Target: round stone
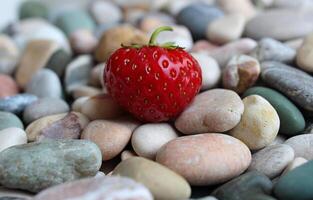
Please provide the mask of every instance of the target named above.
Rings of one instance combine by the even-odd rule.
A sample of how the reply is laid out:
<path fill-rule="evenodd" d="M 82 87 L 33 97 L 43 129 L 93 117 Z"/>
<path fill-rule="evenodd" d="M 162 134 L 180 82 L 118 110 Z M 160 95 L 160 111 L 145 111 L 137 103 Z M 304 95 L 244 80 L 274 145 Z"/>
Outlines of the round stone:
<path fill-rule="evenodd" d="M 10 76 L 4 74 L 0 74 L 0 98 L 2 98 L 16 95 L 17 93 L 18 95 L 19 90 L 18 86 L 14 79 Z"/>
<path fill-rule="evenodd" d="M 7 128 L 0 131 L 0 152 L 12 146 L 23 144 L 26 144 L 27 142 L 27 137 L 25 131 L 19 128 L 13 127 L 9 128 Z"/>
<path fill-rule="evenodd" d="M 76 99 L 73 103 L 71 107 L 73 111 L 77 112 L 81 112 L 82 105 L 90 98 L 87 96 L 83 96 L 85 97 L 80 97 Z"/>
<path fill-rule="evenodd" d="M 23 129 L 24 127 L 24 126 L 21 120 L 15 115 L 9 112 L 4 112 L 0 111 L 0 122 L 1 120 L 0 127 L 0 131 L 7 128 L 14 127 Z"/>

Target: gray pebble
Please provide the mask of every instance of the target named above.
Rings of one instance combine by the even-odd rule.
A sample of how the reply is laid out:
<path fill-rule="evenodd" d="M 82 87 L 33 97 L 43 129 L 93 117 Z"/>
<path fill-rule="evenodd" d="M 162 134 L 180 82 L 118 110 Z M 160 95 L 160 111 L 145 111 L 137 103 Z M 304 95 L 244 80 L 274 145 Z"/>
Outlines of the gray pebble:
<path fill-rule="evenodd" d="M 0 111 L 4 111 L 13 113 L 18 114 L 19 114 L 24 111 L 25 107 L 29 105 L 36 101 L 38 98 L 35 96 L 31 94 L 23 93 L 25 94 L 19 94 L 14 96 L 3 98 L 0 99 Z"/>
<path fill-rule="evenodd" d="M 7 128 L 14 127 L 20 128 L 23 129 L 24 127 L 24 126 L 21 120 L 15 115 L 9 112 L 1 112 L 0 110 L 0 131 Z"/>

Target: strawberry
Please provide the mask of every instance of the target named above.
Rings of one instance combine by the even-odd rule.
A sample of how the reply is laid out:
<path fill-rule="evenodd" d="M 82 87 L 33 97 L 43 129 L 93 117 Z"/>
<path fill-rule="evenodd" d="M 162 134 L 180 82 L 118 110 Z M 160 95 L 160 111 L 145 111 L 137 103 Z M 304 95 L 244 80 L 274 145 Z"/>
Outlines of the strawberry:
<path fill-rule="evenodd" d="M 104 79 L 109 93 L 116 102 L 142 121 L 155 122 L 166 121 L 174 118 L 183 111 L 186 106 L 191 102 L 200 89 L 202 79 L 201 70 L 199 64 L 191 55 L 181 48 L 170 42 L 160 45 L 156 44 L 156 39 L 159 33 L 163 31 L 172 31 L 172 27 L 159 27 L 152 35 L 149 44 L 141 46 L 137 45 L 129 46 L 123 46 L 112 54 L 107 62 L 106 70 L 104 72 Z"/>

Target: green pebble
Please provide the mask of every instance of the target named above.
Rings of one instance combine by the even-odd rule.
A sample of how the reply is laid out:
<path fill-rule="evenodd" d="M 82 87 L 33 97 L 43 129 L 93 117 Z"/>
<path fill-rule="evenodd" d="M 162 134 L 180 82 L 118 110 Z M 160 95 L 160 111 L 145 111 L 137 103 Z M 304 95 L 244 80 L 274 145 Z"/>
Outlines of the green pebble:
<path fill-rule="evenodd" d="M 21 120 L 15 115 L 9 112 L 4 112 L 0 111 L 0 131 L 4 129 L 12 127 L 16 127 L 19 128 L 24 129 L 24 126 Z"/>
<path fill-rule="evenodd" d="M 272 89 L 264 87 L 253 87 L 249 89 L 243 94 L 243 98 L 250 95 L 259 95 L 266 99 L 273 106 L 277 112 L 279 116 L 280 120 L 280 133 L 292 136 L 297 134 L 304 130 L 305 126 L 305 122 L 304 118 L 302 114 L 296 106 L 288 99 L 280 93 Z"/>
<path fill-rule="evenodd" d="M 313 161 L 310 161 L 294 169 L 281 177 L 278 182 L 275 186 L 274 189 L 274 193 L 279 199 L 286 200 L 312 200 L 313 198 Z"/>
<path fill-rule="evenodd" d="M 33 1 L 25 1 L 21 6 L 19 12 L 19 17 L 20 19 L 35 18 L 41 18 L 48 19 L 49 12 L 47 7 L 43 4 L 41 2 Z"/>
<path fill-rule="evenodd" d="M 62 77 L 64 73 L 66 66 L 70 63 L 71 59 L 71 55 L 64 50 L 63 49 L 59 49 L 53 54 L 46 65 L 46 67 L 52 70 L 60 77 Z"/>

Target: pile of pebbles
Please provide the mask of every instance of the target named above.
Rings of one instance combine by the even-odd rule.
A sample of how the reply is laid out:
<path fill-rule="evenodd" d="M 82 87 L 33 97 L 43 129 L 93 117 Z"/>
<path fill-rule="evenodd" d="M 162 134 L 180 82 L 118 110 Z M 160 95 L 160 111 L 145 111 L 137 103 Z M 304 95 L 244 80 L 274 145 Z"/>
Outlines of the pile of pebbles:
<path fill-rule="evenodd" d="M 216 200 L 304 200 L 313 199 L 313 35 L 313 0 L 157 0 L 138 0 L 48 1 L 26 1 L 20 4 L 18 12 L 19 20 L 13 21 L 1 30 L 0 37 L 0 199 L 33 200 L 106 200 L 110 199 L 137 200 L 185 200 L 189 199 Z M 174 41 L 192 54 L 201 66 L 203 79 L 201 91 L 187 108 L 174 121 L 159 123 L 142 123 L 134 118 L 116 104 L 109 96 L 102 79 L 106 60 L 122 44 L 147 43 L 150 35 L 158 26 L 171 25 L 175 31 L 161 33 L 158 39 L 159 43 Z"/>

